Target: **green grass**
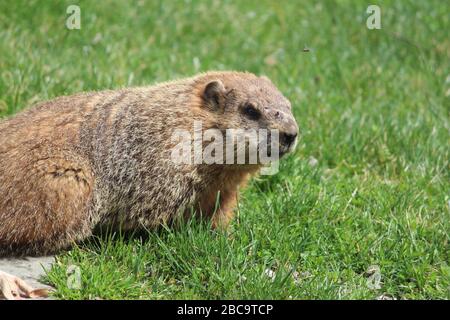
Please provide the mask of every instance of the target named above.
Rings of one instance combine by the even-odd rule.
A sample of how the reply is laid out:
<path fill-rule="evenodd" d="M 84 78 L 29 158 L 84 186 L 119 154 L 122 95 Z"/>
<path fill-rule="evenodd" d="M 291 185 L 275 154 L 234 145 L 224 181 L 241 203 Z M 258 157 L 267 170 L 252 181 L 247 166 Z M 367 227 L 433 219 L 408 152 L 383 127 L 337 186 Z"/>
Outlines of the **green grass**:
<path fill-rule="evenodd" d="M 143 298 L 158 299 L 181 298 L 230 299 L 253 298 L 296 299 L 372 299 L 384 294 L 400 299 L 450 299 L 449 237 L 450 205 L 449 161 L 450 71 L 449 5 L 444 1 L 377 1 L 382 10 L 382 30 L 366 29 L 366 4 L 360 1 L 344 1 L 310 1 L 223 1 L 134 2 L 90 1 L 0 1 L 0 115 L 10 115 L 36 101 L 81 91 L 149 84 L 212 69 L 247 70 L 269 76 L 291 101 L 302 132 L 302 138 L 295 153 L 283 161 L 278 175 L 256 179 L 242 195 L 237 217 L 228 233 L 211 232 L 206 224 L 188 223 L 179 229 L 150 232 L 145 240 L 112 235 L 81 245 L 60 257 L 46 279 L 55 286 L 57 298 Z M 81 5 L 82 29 L 70 31 L 65 28 L 66 6 L 75 2 Z M 80 290 L 68 289 L 66 271 L 69 265 L 80 266 L 83 285 Z M 369 286 L 367 269 L 373 265 L 379 266 L 382 278 L 379 287 Z"/>

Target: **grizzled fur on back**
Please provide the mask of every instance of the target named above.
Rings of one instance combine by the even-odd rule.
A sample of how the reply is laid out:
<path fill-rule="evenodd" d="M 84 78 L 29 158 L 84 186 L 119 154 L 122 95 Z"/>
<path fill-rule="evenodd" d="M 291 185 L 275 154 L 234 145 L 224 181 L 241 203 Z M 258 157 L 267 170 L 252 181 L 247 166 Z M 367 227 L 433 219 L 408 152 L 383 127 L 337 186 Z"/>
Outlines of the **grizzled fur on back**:
<path fill-rule="evenodd" d="M 186 79 L 145 87 L 85 93 L 62 97 L 42 103 L 0 123 L 0 255 L 44 254 L 58 251 L 90 236 L 96 226 L 110 226 L 131 229 L 143 226 L 151 228 L 171 220 L 180 215 L 188 215 L 193 209 L 212 219 L 214 225 L 227 225 L 237 200 L 237 188 L 246 182 L 259 166 L 191 165 L 174 163 L 171 159 L 172 135 L 175 129 L 192 130 L 194 121 L 202 121 L 204 128 L 234 128 L 262 125 L 244 119 L 236 109 L 224 110 L 226 103 L 239 105 L 251 96 L 265 106 L 264 120 L 268 127 L 296 126 L 290 111 L 290 104 L 267 78 L 261 78 L 249 73 L 227 72 L 213 72 Z M 213 98 L 210 102 L 204 87 L 214 81 Z M 273 113 L 268 105 L 276 106 L 285 116 L 285 125 L 279 120 L 279 111 Z M 219 208 L 215 208 L 218 193 L 220 201 Z"/>

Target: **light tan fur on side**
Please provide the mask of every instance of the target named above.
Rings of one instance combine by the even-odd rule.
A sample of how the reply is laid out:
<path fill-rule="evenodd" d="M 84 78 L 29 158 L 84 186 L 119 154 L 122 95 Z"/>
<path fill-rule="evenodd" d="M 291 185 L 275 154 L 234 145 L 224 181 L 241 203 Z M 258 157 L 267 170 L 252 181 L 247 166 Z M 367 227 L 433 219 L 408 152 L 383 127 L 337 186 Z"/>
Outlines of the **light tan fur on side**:
<path fill-rule="evenodd" d="M 232 218 L 238 195 L 238 188 L 246 183 L 250 177 L 258 171 L 260 165 L 176 164 L 170 159 L 173 146 L 172 135 L 175 129 L 193 130 L 193 121 L 201 121 L 204 129 L 215 128 L 221 130 L 229 128 L 276 128 L 295 137 L 298 129 L 290 109 L 290 103 L 267 78 L 239 72 L 210 72 L 190 78 L 144 87 L 86 93 L 63 97 L 42 103 L 0 123 L 0 256 L 54 253 L 90 236 L 97 226 L 109 226 L 133 229 L 142 227 L 151 228 L 195 211 L 212 220 L 214 226 L 226 226 Z M 257 120 L 246 117 L 242 110 L 249 101 L 262 115 Z"/>

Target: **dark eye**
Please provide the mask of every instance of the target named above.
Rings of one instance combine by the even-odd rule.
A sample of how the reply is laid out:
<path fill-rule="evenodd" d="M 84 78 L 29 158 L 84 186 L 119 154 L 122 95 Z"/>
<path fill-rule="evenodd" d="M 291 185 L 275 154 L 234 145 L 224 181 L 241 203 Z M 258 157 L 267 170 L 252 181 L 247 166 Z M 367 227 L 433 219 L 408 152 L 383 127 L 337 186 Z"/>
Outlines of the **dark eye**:
<path fill-rule="evenodd" d="M 256 109 L 253 105 L 249 103 L 244 106 L 243 113 L 249 118 L 253 120 L 255 120 L 259 119 L 261 115 L 260 111 Z"/>

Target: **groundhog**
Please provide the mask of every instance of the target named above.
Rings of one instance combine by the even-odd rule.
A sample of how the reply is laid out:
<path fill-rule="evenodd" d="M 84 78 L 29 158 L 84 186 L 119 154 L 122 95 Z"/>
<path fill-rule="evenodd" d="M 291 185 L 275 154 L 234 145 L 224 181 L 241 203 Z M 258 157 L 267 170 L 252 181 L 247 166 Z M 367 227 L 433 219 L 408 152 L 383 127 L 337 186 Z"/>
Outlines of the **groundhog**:
<path fill-rule="evenodd" d="M 249 129 L 275 129 L 279 131 L 279 156 L 293 151 L 297 139 L 298 127 L 291 110 L 291 104 L 266 76 L 259 77 L 248 72 L 205 72 L 193 77 L 151 86 L 76 94 L 41 103 L 0 123 L 0 256 L 43 255 L 55 253 L 92 235 L 93 230 L 101 226 L 131 230 L 143 227 L 152 228 L 172 221 L 178 217 L 201 213 L 201 217 L 212 221 L 212 227 L 226 227 L 233 216 L 239 190 L 261 167 L 262 163 L 181 163 L 173 160 L 174 139 L 172 134 L 177 130 L 193 133 L 194 121 L 202 124 L 202 130 L 213 129 L 223 134 L 228 128 Z M 30 296 L 31 289 L 14 277 L 0 272 L 0 282 L 7 283 L 3 290 L 5 296 Z"/>

